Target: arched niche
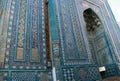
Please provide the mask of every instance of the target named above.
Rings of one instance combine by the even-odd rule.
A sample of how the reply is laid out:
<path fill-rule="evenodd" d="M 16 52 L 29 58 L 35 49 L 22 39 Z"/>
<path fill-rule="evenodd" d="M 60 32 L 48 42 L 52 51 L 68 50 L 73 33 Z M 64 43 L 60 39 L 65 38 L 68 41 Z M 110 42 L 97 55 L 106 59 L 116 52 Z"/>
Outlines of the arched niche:
<path fill-rule="evenodd" d="M 86 9 L 83 13 L 84 18 L 86 25 L 86 26 L 88 33 L 92 33 L 94 36 L 96 32 L 97 33 L 100 29 L 104 30 L 103 27 L 103 26 L 100 19 L 96 14 L 91 8 Z"/>
<path fill-rule="evenodd" d="M 87 37 L 89 44 L 89 48 L 91 53 L 92 63 L 94 63 L 98 65 L 99 66 L 104 66 L 108 64 L 112 64 L 113 61 L 111 52 L 108 41 L 106 35 L 105 30 L 104 32 L 104 27 L 101 21 L 101 20 L 97 14 L 90 8 L 89 8 L 85 10 L 84 9 L 83 15 L 86 26 Z"/>

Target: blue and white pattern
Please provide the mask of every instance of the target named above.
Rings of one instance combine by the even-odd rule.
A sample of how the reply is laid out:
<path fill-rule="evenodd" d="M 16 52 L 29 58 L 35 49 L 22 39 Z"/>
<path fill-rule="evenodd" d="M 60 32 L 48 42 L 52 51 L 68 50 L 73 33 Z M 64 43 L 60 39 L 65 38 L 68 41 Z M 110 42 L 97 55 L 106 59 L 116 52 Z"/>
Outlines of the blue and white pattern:
<path fill-rule="evenodd" d="M 88 57 L 85 46 L 84 41 L 84 37 L 83 39 L 82 34 L 79 20 L 77 16 L 79 15 L 76 13 L 76 9 L 74 1 L 66 1 L 60 0 L 59 3 L 59 12 L 63 12 L 60 15 L 61 28 L 60 28 L 61 30 L 59 31 L 63 31 L 61 33 L 62 35 L 61 40 L 62 38 L 61 43 L 64 45 L 60 48 L 63 50 L 62 53 L 64 65 L 72 65 L 79 64 L 84 61 L 86 64 L 88 61 Z"/>
<path fill-rule="evenodd" d="M 46 69 L 46 43 L 44 21 L 45 23 L 44 18 L 44 1 L 42 0 L 14 0 L 10 3 L 12 4 L 10 8 L 11 8 L 10 13 L 10 17 L 8 31 L 7 45 L 5 65 L 6 68 L 10 67 L 12 69 Z"/>
<path fill-rule="evenodd" d="M 104 24 L 108 21 L 111 29 L 113 24 L 109 22 L 109 17 L 106 14 L 103 4 L 105 2 L 100 2 L 100 0 L 1 0 L 0 3 L 1 8 L 0 11 L 0 81 L 53 81 L 53 78 L 59 81 L 101 81 L 101 76 L 104 78 L 112 76 L 117 75 L 119 71 L 116 64 L 119 60 L 116 53 L 119 48 L 115 45 L 119 44 L 118 35 L 114 36 L 112 41 L 110 37 L 117 33 L 113 29 L 113 33 L 110 29 L 107 30 L 108 26 Z M 104 66 L 106 70 L 103 75 L 100 76 L 99 67 Z M 115 50 L 112 48 L 116 47 Z M 114 41 L 116 42 L 114 46 Z M 53 71 L 52 69 L 53 66 Z"/>

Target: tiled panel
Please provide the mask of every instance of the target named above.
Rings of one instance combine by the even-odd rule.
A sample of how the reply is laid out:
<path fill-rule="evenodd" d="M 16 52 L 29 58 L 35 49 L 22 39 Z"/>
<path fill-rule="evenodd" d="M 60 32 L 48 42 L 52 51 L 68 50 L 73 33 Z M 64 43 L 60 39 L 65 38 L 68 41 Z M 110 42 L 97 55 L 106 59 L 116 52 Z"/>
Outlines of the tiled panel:
<path fill-rule="evenodd" d="M 10 8 L 10 16 L 8 29 L 7 42 L 7 47 L 5 61 L 5 68 L 8 69 L 8 68 L 15 69 L 46 69 L 46 62 L 47 64 L 46 55 L 46 40 L 45 35 L 44 12 L 44 0 L 13 0 L 12 2 L 12 6 Z"/>
<path fill-rule="evenodd" d="M 115 76 L 117 76 L 119 71 L 118 72 L 118 67 L 114 64 L 110 64 L 105 66 L 106 69 L 107 70 L 100 75 L 104 78 Z"/>
<path fill-rule="evenodd" d="M 91 66 L 87 65 L 89 66 L 85 66 L 79 67 L 80 66 L 75 67 L 74 65 L 74 67 L 70 67 L 64 66 L 62 69 L 62 71 L 63 81 L 88 81 L 101 80 L 101 78 L 97 67 L 93 66 Z"/>
<path fill-rule="evenodd" d="M 32 18 L 32 22 L 33 20 L 32 24 L 32 28 L 31 26 L 32 30 L 30 31 L 32 31 L 31 38 L 32 42 L 31 40 L 32 44 L 32 46 L 31 44 L 32 49 L 31 55 L 32 53 L 31 57 L 31 60 L 35 61 L 39 61 L 40 56 L 39 58 L 38 44 L 38 36 L 39 38 L 38 34 L 39 30 L 38 29 L 38 23 L 39 21 L 38 20 L 39 16 L 38 18 L 39 11 L 38 0 L 34 0 L 33 2 L 32 15 L 33 13 Z"/>
<path fill-rule="evenodd" d="M 60 28 L 61 33 L 60 33 L 62 37 L 61 38 L 61 45 L 63 60 L 64 65 L 70 65 L 79 64 L 83 62 L 86 63 L 88 62 L 88 56 L 87 54 L 85 45 L 83 36 L 82 35 L 80 24 L 76 10 L 75 4 L 73 0 L 66 1 L 62 0 L 60 0 L 59 3 L 60 21 L 61 19 L 60 23 L 61 21 L 60 25 L 61 24 Z"/>
<path fill-rule="evenodd" d="M 44 71 L 40 71 L 36 70 L 37 71 L 31 70 L 33 71 L 27 70 L 21 70 L 23 71 L 17 70 L 12 70 L 14 71 L 8 70 L 10 71 L 0 71 L 0 81 L 53 81 L 52 72 L 49 70 Z"/>
<path fill-rule="evenodd" d="M 19 60 L 24 60 L 24 51 L 23 53 L 24 49 L 24 38 L 25 32 L 24 34 L 25 29 L 25 25 L 26 13 L 26 1 L 28 0 L 21 0 L 20 2 L 20 6 L 19 17 L 18 24 L 17 33 L 18 37 L 17 35 L 18 39 L 17 37 L 18 40 L 16 40 L 17 42 L 17 47 L 18 45 L 17 50 L 16 58 L 14 59 Z"/>
<path fill-rule="evenodd" d="M 101 78 L 97 67 L 89 67 L 88 70 L 88 76 L 90 81 L 98 80 L 99 81 L 100 79 Z"/>
<path fill-rule="evenodd" d="M 0 21 L 0 77 L 0 81 L 53 81 L 53 77 L 55 78 L 59 81 L 101 81 L 100 73 L 97 68 L 102 65 L 105 65 L 106 71 L 103 77 L 107 77 L 117 75 L 118 71 L 115 64 L 113 65 L 112 66 L 113 61 L 112 54 L 112 46 L 109 42 L 109 36 L 107 40 L 105 31 L 101 29 L 103 28 L 102 26 L 100 30 L 96 31 L 95 37 L 97 38 L 91 42 L 90 42 L 90 48 L 92 55 L 91 57 L 87 46 L 89 46 L 88 44 L 86 44 L 87 40 L 85 36 L 84 25 L 83 25 L 81 13 L 79 14 L 78 10 L 82 11 L 82 9 L 80 8 L 85 8 L 92 7 L 93 3 L 91 4 L 91 1 L 88 0 L 88 2 L 84 4 L 84 0 L 76 0 L 76 2 L 80 2 L 80 6 L 84 6 L 84 7 L 77 8 L 77 6 L 75 2 L 75 0 L 4 0 L 5 4 L 5 7 L 0 9 L 0 16 L 2 14 L 2 18 L 4 18 L 3 22 Z M 52 68 L 51 70 L 52 64 L 54 68 L 55 66 L 55 70 L 56 78 L 52 74 Z M 100 11 L 99 8 L 98 8 L 94 6 L 94 10 L 96 9 L 97 15 Z M 92 65 L 93 63 L 91 60 L 96 61 L 94 64 L 96 64 L 96 65 Z M 3 8 L 4 14 L 2 13 L 1 12 Z M 99 34 L 102 34 L 105 33 L 105 35 L 100 36 L 102 35 Z M 97 67 L 97 62 L 99 63 Z M 93 0 L 93 2 L 97 1 Z M 50 23 L 49 25 L 49 21 L 50 19 Z M 1 26 L 2 22 L 3 26 Z M 1 2 L 0 5 L 1 7 Z M 50 29 L 49 27 L 50 24 Z M 111 45 L 111 50 L 110 48 Z M 52 62 L 51 60 L 52 57 Z"/>
<path fill-rule="evenodd" d="M 35 81 L 36 76 L 35 78 L 35 72 L 12 72 L 12 81 L 25 81 L 23 80 L 28 81 Z"/>
<path fill-rule="evenodd" d="M 74 81 L 75 80 L 74 77 L 75 77 L 74 73 L 74 69 L 72 68 L 68 68 L 70 69 L 63 69 L 63 74 L 64 78 L 63 76 L 64 80 L 65 81 Z"/>

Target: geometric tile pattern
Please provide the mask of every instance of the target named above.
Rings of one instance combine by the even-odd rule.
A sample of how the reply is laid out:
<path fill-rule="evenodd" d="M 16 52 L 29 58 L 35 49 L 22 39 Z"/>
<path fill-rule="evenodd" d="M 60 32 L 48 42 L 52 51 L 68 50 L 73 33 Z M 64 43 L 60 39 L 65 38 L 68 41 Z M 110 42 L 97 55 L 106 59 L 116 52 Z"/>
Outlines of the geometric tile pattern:
<path fill-rule="evenodd" d="M 5 68 L 8 69 L 9 67 L 10 58 L 9 60 L 10 54 L 13 49 L 10 48 L 15 48 L 15 40 L 12 44 L 11 40 L 12 41 L 16 39 L 11 39 L 12 36 L 15 37 L 15 33 L 16 35 L 15 31 L 12 35 L 12 30 L 13 31 L 15 30 L 11 27 L 13 26 L 15 26 L 16 23 L 14 22 L 17 21 L 18 18 L 16 18 L 17 14 L 17 10 L 18 11 L 17 9 L 15 13 L 14 10 L 15 12 L 15 7 L 17 8 L 19 7 L 16 6 L 15 5 L 17 1 L 14 0 L 9 3 L 12 5 L 9 5 L 10 9 L 9 13 L 10 15 L 8 27 L 7 32 L 7 43 L 6 41 L 7 45 L 6 50 L 5 65 Z M 15 54 L 13 53 L 12 53 L 13 55 Z M 14 58 L 15 57 L 11 58 L 14 59 Z M 18 4 L 17 3 L 17 5 L 18 5 Z M 15 28 L 16 27 L 14 27 L 14 28 Z"/>
<path fill-rule="evenodd" d="M 10 77 L 11 75 L 11 80 L 14 81 L 52 81 L 52 73 L 49 71 L 42 71 L 44 72 L 40 71 L 39 72 L 37 71 L 38 72 L 32 71 L 12 71 Z"/>
<path fill-rule="evenodd" d="M 52 0 L 54 1 L 50 1 L 50 16 L 51 34 L 52 43 L 53 61 L 53 65 L 55 66 L 56 72 L 56 76 L 57 80 L 61 80 L 61 77 L 63 80 L 64 81 L 89 81 L 100 80 L 100 74 L 98 70 L 99 65 L 100 66 L 106 64 L 112 64 L 111 51 L 107 42 L 110 40 L 106 39 L 106 33 L 103 27 L 102 23 L 99 18 L 94 12 L 94 9 L 91 15 L 90 15 L 89 11 L 88 13 L 89 17 L 93 16 L 92 17 L 94 18 L 89 18 L 87 19 L 91 19 L 92 20 L 87 20 L 91 25 L 95 25 L 92 30 L 97 26 L 98 29 L 95 30 L 94 35 L 92 35 L 88 36 L 88 40 L 86 34 L 82 34 L 84 33 L 82 32 L 87 33 L 86 28 L 83 28 L 87 25 L 83 25 L 83 20 L 86 21 L 82 18 L 84 11 L 83 13 L 82 9 L 76 7 L 80 4 L 80 8 L 81 6 L 83 8 L 81 4 L 85 1 L 79 0 L 78 3 L 79 2 L 77 6 L 76 3 L 74 3 L 78 1 L 68 0 Z M 89 53 L 88 44 L 86 44 L 86 39 L 87 41 L 91 41 L 91 47 L 89 47 L 92 51 L 91 53 L 92 53 L 91 57 L 90 57 Z M 90 60 L 93 60 L 94 64 L 98 65 L 98 67 L 94 66 L 84 66 L 90 62 L 93 62 Z M 93 36 L 93 39 L 89 40 L 90 36 L 92 38 Z M 60 78 L 61 72 L 62 69 L 62 78 L 61 76 Z M 85 6 L 88 7 L 90 6 L 86 4 Z M 58 39 L 58 35 L 59 33 L 59 37 Z M 97 56 L 98 58 L 95 57 Z M 99 64 L 102 63 L 104 64 Z M 84 37 L 85 35 L 85 39 Z"/>
<path fill-rule="evenodd" d="M 74 65 L 82 63 L 82 62 L 87 63 L 88 61 L 88 55 L 86 51 L 86 47 L 84 41 L 84 39 L 82 35 L 80 24 L 78 17 L 78 14 L 76 12 L 76 8 L 74 3 L 75 2 L 71 0 L 67 1 L 61 0 L 59 1 L 59 5 L 58 5 L 60 9 L 59 10 L 60 16 L 59 14 L 60 22 L 61 26 L 60 27 L 61 31 L 60 29 L 61 33 L 60 32 L 61 36 L 61 44 L 63 63 L 65 65 Z"/>
<path fill-rule="evenodd" d="M 95 56 L 97 56 L 98 66 L 94 65 L 90 65 L 92 59 L 90 58 L 88 46 L 86 43 L 87 42 L 84 29 L 81 25 L 82 24 L 80 18 L 78 9 L 76 4 L 74 0 L 50 0 L 47 2 L 48 0 L 4 0 L 6 6 L 2 12 L 3 6 L 0 10 L 0 18 L 2 14 L 5 17 L 3 25 L 0 28 L 0 68 L 4 68 L 0 70 L 0 81 L 53 81 L 53 78 L 51 66 L 53 64 L 53 68 L 55 65 L 56 76 L 57 80 L 60 81 L 100 81 L 101 79 L 100 74 L 97 67 L 103 65 L 106 67 L 105 75 L 104 73 L 103 77 L 107 77 L 115 75 L 118 73 L 117 70 L 116 65 L 111 65 L 113 62 L 111 51 L 110 47 L 112 46 L 109 42 L 106 33 L 103 29 L 103 28 L 98 31 L 97 30 L 93 36 L 96 37 L 92 41 L 90 46 L 91 46 L 92 53 L 93 61 L 97 61 L 96 60 Z M 98 25 L 97 26 L 102 24 L 98 22 L 98 18 L 96 18 L 94 23 L 87 23 L 92 25 L 97 23 Z M 53 24 L 50 27 L 51 30 L 49 31 L 49 21 L 50 19 L 50 25 Z M 53 54 L 50 56 L 52 57 L 47 57 L 51 54 L 46 55 L 48 52 Z M 52 35 L 49 40 L 49 36 L 48 38 L 47 38 L 48 34 Z M 47 7 L 51 7 L 50 8 L 49 10 L 46 10 Z M 85 5 L 83 6 L 89 7 L 89 5 Z M 1 17 L 0 19 L 0 26 L 1 26 Z M 51 58 L 52 58 L 53 63 L 51 63 Z M 82 2 L 82 0 L 80 0 L 80 5 Z M 50 11 L 50 15 L 49 16 L 48 11 Z M 49 5 L 51 3 L 54 5 Z M 49 65 L 51 67 L 46 67 Z M 2 5 L 0 2 L 0 6 Z M 97 64 L 96 62 L 93 64 Z M 88 1 L 89 3 L 89 0 L 85 0 Z M 93 31 L 94 29 L 91 28 Z M 53 40 L 49 41 L 51 39 Z M 50 49 L 48 48 L 51 47 Z"/>
<path fill-rule="evenodd" d="M 25 20 L 26 6 L 26 0 L 21 0 L 21 4 L 19 5 L 21 5 L 20 10 L 19 22 L 18 31 L 18 47 L 22 47 L 23 49 L 23 42 L 24 44 L 23 40 L 24 42 L 24 38 L 25 24 Z"/>
<path fill-rule="evenodd" d="M 99 78 L 100 76 L 100 75 L 98 71 L 98 68 L 94 67 L 90 67 L 89 69 L 88 67 L 88 72 L 89 76 L 88 74 L 89 80 L 94 81 L 95 80 L 99 80 L 98 76 Z"/>
<path fill-rule="evenodd" d="M 106 70 L 104 74 L 102 74 L 103 79 L 104 78 L 113 76 L 117 76 L 118 72 L 118 69 L 116 65 L 114 64 L 110 65 L 106 65 L 105 68 L 106 66 Z"/>
<path fill-rule="evenodd" d="M 70 69 L 63 69 L 63 74 L 64 78 L 63 76 L 64 80 L 65 81 L 74 81 L 74 79 L 75 81 L 74 76 L 75 78 L 73 68 L 68 68 Z"/>
<path fill-rule="evenodd" d="M 80 66 L 74 67 L 76 66 L 72 67 L 68 67 L 64 66 L 62 69 L 62 71 L 63 81 L 88 81 L 101 80 L 100 74 L 97 67 L 95 66 L 90 66 L 86 67 L 88 66 L 78 67 Z"/>
<path fill-rule="evenodd" d="M 47 64 L 46 57 L 46 40 L 45 35 L 44 12 L 44 1 L 42 0 L 13 0 L 12 2 L 11 0 L 10 14 L 9 24 L 7 38 L 7 46 L 5 62 L 5 68 L 18 69 L 46 69 L 46 62 Z"/>
<path fill-rule="evenodd" d="M 0 68 L 3 68 L 6 71 L 3 71 L 0 69 L 0 81 L 53 81 L 52 79 L 52 75 L 51 68 L 48 69 L 51 71 L 48 71 L 47 64 L 46 59 L 47 61 L 46 54 L 46 41 L 48 42 L 48 40 L 46 40 L 45 31 L 44 8 L 44 0 L 1 0 L 5 2 L 3 5 L 5 5 L 4 10 L 5 8 L 4 13 L 5 13 L 7 14 L 4 14 L 5 19 L 4 20 L 3 28 L 4 29 L 0 30 L 0 46 L 1 47 L 3 47 L 1 51 L 1 48 L 0 49 L 0 59 Z M 1 10 L 0 8 L 0 29 L 1 29 Z M 3 36 L 1 38 L 1 31 L 3 32 Z M 4 53 L 4 57 L 2 57 L 1 56 L 3 56 Z M 8 20 L 8 25 L 7 23 Z M 0 4 L 1 6 L 1 2 Z M 5 12 L 9 12 L 7 13 Z M 1 52 L 2 51 L 2 53 Z"/>
<path fill-rule="evenodd" d="M 32 56 L 31 60 L 36 61 L 40 60 L 39 59 L 39 53 L 38 48 L 39 44 L 38 46 L 38 38 L 39 40 L 38 31 L 39 33 L 38 29 L 39 31 L 38 22 L 38 17 L 37 17 L 39 13 L 38 12 L 39 9 L 37 4 L 38 2 L 38 0 L 34 0 L 33 2 L 34 6 L 33 9 L 33 13 L 32 20 L 33 18 L 32 29 L 32 34 L 31 38 L 32 40 L 32 45 L 31 43 L 32 47 L 31 58 Z"/>
<path fill-rule="evenodd" d="M 17 54 L 15 59 L 18 60 L 24 60 L 24 53 L 23 55 L 24 51 L 23 52 L 24 48 L 23 50 L 24 46 L 24 38 L 25 32 L 24 34 L 25 28 L 25 23 L 26 9 L 26 0 L 21 0 L 20 5 L 20 11 L 19 15 L 20 13 L 19 20 L 19 24 L 17 29 L 18 31 L 17 30 L 18 34 L 17 32 L 18 36 L 18 41 L 17 39 L 18 45 L 17 43 L 18 47 L 16 50 L 17 50 Z"/>
<path fill-rule="evenodd" d="M 25 81 L 23 80 L 28 81 L 36 81 L 35 78 L 36 76 L 34 72 L 12 72 L 12 81 Z"/>
<path fill-rule="evenodd" d="M 16 70 L 12 71 L 8 70 L 10 71 L 0 71 L 0 81 L 53 81 L 52 72 L 50 71 L 37 71 L 39 70 L 33 71 L 27 71 L 29 70 L 24 71 L 20 71 Z"/>

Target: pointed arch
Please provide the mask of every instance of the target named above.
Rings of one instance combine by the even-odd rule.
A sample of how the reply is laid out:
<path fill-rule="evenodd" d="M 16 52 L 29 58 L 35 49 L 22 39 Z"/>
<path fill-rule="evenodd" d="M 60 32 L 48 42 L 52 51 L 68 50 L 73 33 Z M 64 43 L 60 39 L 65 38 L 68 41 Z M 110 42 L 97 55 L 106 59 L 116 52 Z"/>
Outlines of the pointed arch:
<path fill-rule="evenodd" d="M 96 27 L 100 27 L 101 25 L 101 21 L 97 14 L 94 12 L 95 11 L 90 8 L 89 8 L 87 9 L 83 12 L 84 19 L 86 23 L 87 29 L 89 31 L 94 31 Z"/>
<path fill-rule="evenodd" d="M 109 49 L 110 49 L 108 43 L 107 43 L 108 41 L 105 34 L 104 27 L 98 15 L 90 8 L 86 9 L 83 13 L 83 14 L 86 25 L 88 42 L 89 42 L 89 47 L 91 54 L 91 61 L 94 63 L 98 64 L 98 66 L 103 66 L 107 64 L 111 64 L 112 62 L 112 60 Z"/>

